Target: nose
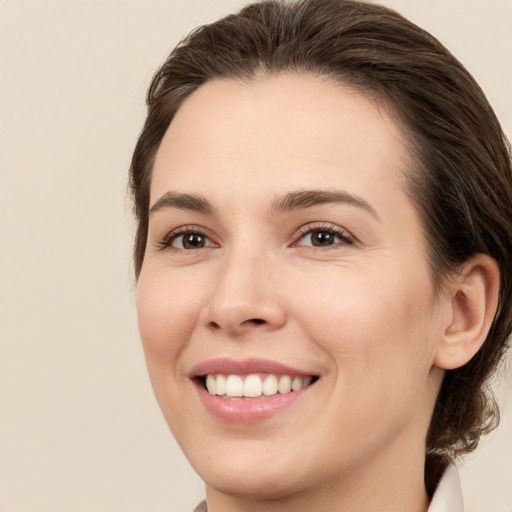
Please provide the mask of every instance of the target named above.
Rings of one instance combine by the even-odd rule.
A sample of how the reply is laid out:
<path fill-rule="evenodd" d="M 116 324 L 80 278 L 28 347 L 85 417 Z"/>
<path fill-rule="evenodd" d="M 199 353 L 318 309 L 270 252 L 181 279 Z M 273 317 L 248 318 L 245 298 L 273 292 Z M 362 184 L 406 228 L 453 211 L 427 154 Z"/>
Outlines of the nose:
<path fill-rule="evenodd" d="M 221 331 L 231 336 L 237 336 L 254 332 L 272 331 L 283 326 L 286 321 L 286 313 L 277 284 L 276 279 L 279 272 L 279 263 L 259 252 L 255 252 L 247 250 L 233 250 L 229 256 L 221 263 L 219 271 L 214 280 L 210 294 L 209 301 L 204 310 L 203 321 L 210 329 Z"/>

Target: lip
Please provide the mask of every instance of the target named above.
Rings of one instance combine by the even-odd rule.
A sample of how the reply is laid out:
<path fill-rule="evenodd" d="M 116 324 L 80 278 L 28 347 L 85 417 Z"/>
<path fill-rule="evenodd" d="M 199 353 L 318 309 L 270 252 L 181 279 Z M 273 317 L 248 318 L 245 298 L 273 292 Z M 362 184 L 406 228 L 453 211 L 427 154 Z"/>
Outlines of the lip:
<path fill-rule="evenodd" d="M 305 377 L 308 376 L 315 376 L 315 372 L 309 372 L 294 368 L 278 362 L 255 358 L 237 361 L 232 359 L 224 358 L 219 358 L 200 363 L 193 368 L 189 375 L 192 379 L 210 374 L 223 374 L 227 375 L 231 374 L 244 375 L 259 373 L 265 373 Z"/>
<path fill-rule="evenodd" d="M 233 374 L 242 375 L 257 374 L 275 374 L 297 376 L 313 376 L 317 374 L 299 370 L 278 362 L 260 359 L 250 359 L 239 361 L 228 359 L 216 359 L 197 364 L 189 375 L 202 403 L 209 413 L 226 423 L 248 424 L 266 420 L 283 412 L 309 393 L 312 384 L 300 390 L 287 393 L 248 399 L 225 399 L 215 395 L 211 395 L 204 387 L 198 378 L 210 374 L 222 374 L 226 375 Z"/>

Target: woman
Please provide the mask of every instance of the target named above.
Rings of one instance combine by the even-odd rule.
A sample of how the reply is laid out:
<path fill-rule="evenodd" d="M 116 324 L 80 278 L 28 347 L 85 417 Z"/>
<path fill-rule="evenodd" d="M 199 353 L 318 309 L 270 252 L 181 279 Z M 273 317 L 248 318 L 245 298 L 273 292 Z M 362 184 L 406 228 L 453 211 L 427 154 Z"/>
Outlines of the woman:
<path fill-rule="evenodd" d="M 345 0 L 305 0 L 293 3 L 261 2 L 194 32 L 177 47 L 157 73 L 148 93 L 148 116 L 132 159 L 131 182 L 138 225 L 135 247 L 139 324 L 151 381 L 164 416 L 193 467 L 206 482 L 207 511 L 370 510 L 453 512 L 463 509 L 458 480 L 452 460 L 476 447 L 479 437 L 493 428 L 498 416 L 485 384 L 504 354 L 511 329 L 512 178 L 510 156 L 498 121 L 480 89 L 459 62 L 434 38 L 394 12 L 379 6 Z"/>

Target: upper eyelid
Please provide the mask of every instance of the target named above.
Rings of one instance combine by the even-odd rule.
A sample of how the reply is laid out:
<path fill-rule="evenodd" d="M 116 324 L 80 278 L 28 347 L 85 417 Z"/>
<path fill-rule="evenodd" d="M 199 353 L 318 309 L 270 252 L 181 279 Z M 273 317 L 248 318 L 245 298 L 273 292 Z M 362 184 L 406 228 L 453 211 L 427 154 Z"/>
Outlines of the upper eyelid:
<path fill-rule="evenodd" d="M 205 233 L 210 230 L 208 230 L 200 226 L 192 224 L 188 224 L 176 228 L 170 231 L 169 234 L 179 234 L 183 233 L 196 232 Z"/>
<path fill-rule="evenodd" d="M 312 221 L 314 222 L 309 222 L 303 225 L 297 229 L 297 233 L 305 233 L 316 230 L 324 229 L 326 230 L 341 231 L 349 233 L 345 228 L 336 224 L 328 222 L 316 221 Z"/>
<path fill-rule="evenodd" d="M 316 221 L 318 222 L 312 222 L 305 224 L 296 230 L 296 235 L 295 233 L 294 238 L 298 236 L 302 236 L 309 233 L 313 231 L 317 231 L 321 230 L 330 231 L 340 234 L 352 240 L 356 239 L 354 235 L 350 231 L 343 227 L 337 224 L 326 222 Z"/>

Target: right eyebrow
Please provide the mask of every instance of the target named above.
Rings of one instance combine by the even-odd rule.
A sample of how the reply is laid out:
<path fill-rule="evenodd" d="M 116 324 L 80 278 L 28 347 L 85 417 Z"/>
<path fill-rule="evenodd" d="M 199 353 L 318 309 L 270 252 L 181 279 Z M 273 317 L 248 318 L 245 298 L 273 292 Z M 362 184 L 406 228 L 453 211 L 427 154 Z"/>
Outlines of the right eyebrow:
<path fill-rule="evenodd" d="M 150 216 L 159 211 L 166 208 L 175 208 L 196 211 L 202 213 L 210 214 L 214 212 L 214 208 L 208 200 L 200 195 L 171 192 L 169 191 L 159 198 L 148 211 Z"/>
<path fill-rule="evenodd" d="M 347 204 L 361 209 L 369 213 L 379 221 L 379 217 L 376 211 L 367 201 L 360 197 L 342 190 L 297 190 L 275 199 L 271 208 L 276 212 L 284 212 L 310 208 L 314 206 L 332 203 Z"/>

